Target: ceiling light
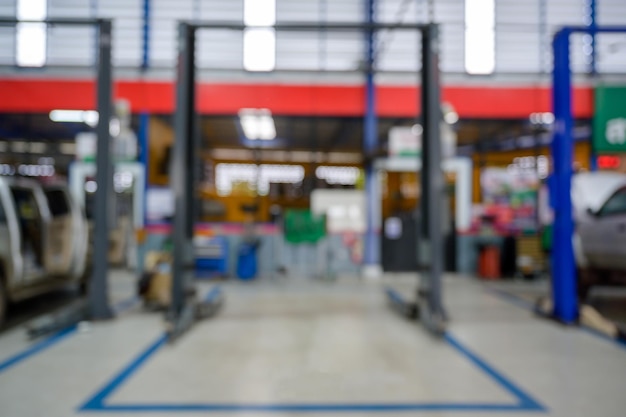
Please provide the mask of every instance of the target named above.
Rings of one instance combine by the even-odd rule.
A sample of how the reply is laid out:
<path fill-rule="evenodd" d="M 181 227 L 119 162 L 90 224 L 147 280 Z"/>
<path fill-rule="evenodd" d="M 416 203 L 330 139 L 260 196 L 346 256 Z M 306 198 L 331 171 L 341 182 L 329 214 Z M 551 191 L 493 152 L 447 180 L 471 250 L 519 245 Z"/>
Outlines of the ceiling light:
<path fill-rule="evenodd" d="M 420 136 L 423 132 L 423 128 L 420 124 L 416 124 L 411 127 L 411 133 L 416 136 Z"/>
<path fill-rule="evenodd" d="M 470 74 L 490 74 L 494 72 L 495 68 L 495 0 L 465 0 L 465 69 Z"/>
<path fill-rule="evenodd" d="M 244 0 L 244 24 L 247 26 L 273 26 L 276 21 L 276 9 L 275 0 Z"/>
<path fill-rule="evenodd" d="M 47 148 L 46 144 L 41 142 L 32 142 L 30 143 L 30 147 L 29 149 L 31 153 L 35 153 L 42 154 L 46 152 Z"/>
<path fill-rule="evenodd" d="M 276 132 L 273 118 L 269 109 L 241 109 L 239 112 L 239 118 L 244 134 L 248 140 L 271 140 L 276 138 Z"/>
<path fill-rule="evenodd" d="M 457 121 L 458 123 L 459 118 L 458 114 L 454 111 L 450 111 L 445 114 L 444 117 L 445 122 L 449 124 L 455 124 Z"/>
<path fill-rule="evenodd" d="M 89 110 L 90 111 L 76 110 L 54 110 L 49 113 L 50 120 L 55 122 L 78 123 L 85 123 L 94 128 L 97 125 L 99 117 L 97 111 Z"/>
<path fill-rule="evenodd" d="M 27 151 L 27 143 L 23 141 L 13 141 L 11 144 L 12 151 L 18 153 L 23 153 Z"/>
<path fill-rule="evenodd" d="M 243 38 L 243 66 L 246 71 L 259 72 L 263 72 L 274 71 L 276 64 L 276 35 L 274 29 L 270 28 L 249 28 L 244 31 Z"/>
<path fill-rule="evenodd" d="M 62 143 L 59 145 L 59 149 L 61 153 L 69 155 L 75 155 L 76 153 L 76 147 L 75 143 L 67 142 L 66 143 Z"/>

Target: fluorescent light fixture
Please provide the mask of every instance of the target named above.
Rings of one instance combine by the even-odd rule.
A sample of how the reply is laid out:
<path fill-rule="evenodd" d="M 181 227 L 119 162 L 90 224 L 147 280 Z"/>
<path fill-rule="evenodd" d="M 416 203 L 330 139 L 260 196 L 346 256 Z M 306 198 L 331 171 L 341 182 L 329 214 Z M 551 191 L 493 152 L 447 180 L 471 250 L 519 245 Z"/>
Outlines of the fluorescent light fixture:
<path fill-rule="evenodd" d="M 55 174 L 55 170 L 53 166 L 49 165 L 24 164 L 23 164 L 20 164 L 17 171 L 21 176 L 36 177 L 50 177 Z"/>
<path fill-rule="evenodd" d="M 244 24 L 247 26 L 273 26 L 276 21 L 276 15 L 275 11 L 276 9 L 275 0 L 244 0 Z"/>
<path fill-rule="evenodd" d="M 329 163 L 334 163 L 357 164 L 362 163 L 363 159 L 362 154 L 358 153 L 333 152 L 332 152 L 328 154 L 327 159 Z"/>
<path fill-rule="evenodd" d="M 55 122 L 81 123 L 85 123 L 94 128 L 98 123 L 99 116 L 97 111 L 89 110 L 90 111 L 76 110 L 52 110 L 49 115 L 50 119 Z"/>
<path fill-rule="evenodd" d="M 46 25 L 39 23 L 18 23 L 16 27 L 17 34 L 16 41 L 16 62 L 18 66 L 27 67 L 41 67 L 45 65 L 46 59 Z"/>
<path fill-rule="evenodd" d="M 550 112 L 545 112 L 541 113 L 531 113 L 529 117 L 530 123 L 534 125 L 550 125 L 554 123 L 555 119 L 554 114 Z"/>
<path fill-rule="evenodd" d="M 47 13 L 47 0 L 17 0 L 17 6 L 16 15 L 18 20 L 34 20 L 38 21 L 45 20 Z"/>
<path fill-rule="evenodd" d="M 261 195 L 266 195 L 269 191 L 270 183 L 287 183 L 296 184 L 301 182 L 304 178 L 304 167 L 300 165 L 266 164 L 259 165 L 251 164 L 221 163 L 216 166 L 216 174 L 215 178 L 216 186 L 219 195 L 229 195 L 232 191 L 233 185 L 242 182 L 247 183 L 253 188 L 258 187 L 257 190 Z"/>
<path fill-rule="evenodd" d="M 76 153 L 76 144 L 70 142 L 60 143 L 59 148 L 60 152 L 67 155 L 75 155 Z"/>
<path fill-rule="evenodd" d="M 270 28 L 244 29 L 243 48 L 243 64 L 245 70 L 255 72 L 265 72 L 275 70 L 276 41 L 274 29 Z"/>
<path fill-rule="evenodd" d="M 272 71 L 275 67 L 276 36 L 273 28 L 270 27 L 276 23 L 276 7 L 275 0 L 244 0 L 244 24 L 255 28 L 244 29 L 243 40 L 243 61 L 244 69 L 248 71 Z"/>
<path fill-rule="evenodd" d="M 353 185 L 357 183 L 361 171 L 357 167 L 335 166 L 320 166 L 316 168 L 316 177 L 325 181 L 330 184 Z"/>
<path fill-rule="evenodd" d="M 8 164 L 0 164 L 0 175 L 5 176 L 13 176 L 15 173 L 15 168 L 12 166 Z"/>
<path fill-rule="evenodd" d="M 41 154 L 45 153 L 47 149 L 47 145 L 45 143 L 41 142 L 31 142 L 30 145 L 30 152 L 32 153 L 36 153 Z"/>
<path fill-rule="evenodd" d="M 90 180 L 86 182 L 85 183 L 84 188 L 87 193 L 93 193 L 97 191 L 97 184 L 95 181 L 91 180 Z"/>
<path fill-rule="evenodd" d="M 444 116 L 444 121 L 449 124 L 454 124 L 458 122 L 459 121 L 459 117 L 457 113 L 454 111 L 448 111 Z"/>
<path fill-rule="evenodd" d="M 18 66 L 31 67 L 42 67 L 46 61 L 46 52 L 47 30 L 46 25 L 42 23 L 27 22 L 16 24 L 16 62 Z M 47 16 L 47 0 L 17 0 L 17 11 L 16 15 L 18 20 L 39 21 L 45 20 Z"/>
<path fill-rule="evenodd" d="M 271 113 L 269 109 L 241 109 L 239 112 L 239 118 L 245 137 L 251 140 L 273 140 L 276 136 L 276 132 L 274 122 Z"/>
<path fill-rule="evenodd" d="M 470 74 L 490 74 L 494 72 L 495 68 L 495 4 L 494 0 L 465 0 L 465 69 Z"/>
<path fill-rule="evenodd" d="M 13 152 L 20 153 L 25 153 L 27 150 L 28 146 L 26 142 L 22 141 L 13 141 L 11 144 L 11 148 Z"/>

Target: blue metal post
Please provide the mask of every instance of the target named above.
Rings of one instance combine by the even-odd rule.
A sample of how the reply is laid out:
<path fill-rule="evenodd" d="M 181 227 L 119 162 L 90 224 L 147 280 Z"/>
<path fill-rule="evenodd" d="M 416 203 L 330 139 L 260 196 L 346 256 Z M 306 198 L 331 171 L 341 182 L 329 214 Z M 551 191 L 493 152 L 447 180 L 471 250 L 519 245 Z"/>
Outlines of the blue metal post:
<path fill-rule="evenodd" d="M 147 200 L 148 178 L 149 173 L 148 169 L 149 157 L 148 145 L 149 139 L 149 124 L 150 116 L 148 112 L 142 111 L 139 116 L 138 143 L 139 141 L 139 161 L 144 167 L 144 204 L 143 223 L 146 224 L 147 216 Z M 144 73 L 149 67 L 150 19 L 150 0 L 144 0 L 143 4 L 142 57 L 141 68 Z"/>
<path fill-rule="evenodd" d="M 374 33 L 371 29 L 366 32 L 366 79 L 365 85 L 366 105 L 364 119 L 364 135 L 363 150 L 366 158 L 365 177 L 365 186 L 367 206 L 367 226 L 364 249 L 364 266 L 377 267 L 381 264 L 379 260 L 380 256 L 378 231 L 376 230 L 378 210 L 375 209 L 379 204 L 376 189 L 376 176 L 373 168 L 372 159 L 378 144 L 378 122 L 376 112 L 376 92 L 374 78 Z M 366 9 L 367 23 L 372 25 L 375 21 L 375 0 L 366 0 Z"/>
<path fill-rule="evenodd" d="M 573 150 L 572 131 L 573 120 L 572 109 L 571 72 L 570 68 L 569 45 L 570 29 L 564 28 L 555 35 L 553 42 L 554 63 L 553 76 L 553 112 L 555 117 L 554 134 L 551 146 L 553 169 L 551 184 L 551 190 L 554 214 L 552 262 L 552 293 L 554 309 L 554 316 L 565 323 L 573 323 L 578 318 L 578 310 L 574 253 L 572 243 L 572 239 L 574 228 L 572 212 L 571 190 Z"/>

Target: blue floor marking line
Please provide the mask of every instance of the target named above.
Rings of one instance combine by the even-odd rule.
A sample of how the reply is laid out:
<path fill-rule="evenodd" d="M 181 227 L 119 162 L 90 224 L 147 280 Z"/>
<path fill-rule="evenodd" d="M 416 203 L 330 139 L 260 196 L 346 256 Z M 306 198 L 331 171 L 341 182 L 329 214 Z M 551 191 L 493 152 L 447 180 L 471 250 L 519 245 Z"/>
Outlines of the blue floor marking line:
<path fill-rule="evenodd" d="M 76 333 L 76 326 L 72 326 L 62 330 L 61 330 L 34 344 L 0 363 L 0 374 L 21 362 L 55 345 L 61 341 Z"/>
<path fill-rule="evenodd" d="M 276 413 L 290 412 L 294 413 L 319 412 L 415 412 L 423 411 L 474 412 L 545 412 L 546 410 L 542 405 L 449 334 L 444 338 L 449 345 L 515 398 L 516 402 L 512 404 L 484 403 L 362 403 L 342 403 L 266 404 L 235 404 L 213 403 L 163 404 L 156 403 L 146 404 L 106 404 L 107 399 L 126 382 L 166 344 L 166 336 L 161 336 L 151 344 L 80 407 L 78 411 L 119 413 L 144 412 L 243 412 Z M 221 288 L 215 286 L 205 297 L 205 301 L 211 301 L 221 293 Z M 399 294 L 392 290 L 397 302 L 405 302 Z"/>
<path fill-rule="evenodd" d="M 109 396 L 124 382 L 129 378 L 158 350 L 166 343 L 167 339 L 165 335 L 161 336 L 131 362 L 131 364 L 125 368 L 101 389 L 79 409 L 84 410 L 97 410 L 107 408 L 104 404 L 105 399 Z"/>
<path fill-rule="evenodd" d="M 403 305 L 406 305 L 407 303 L 397 291 L 390 287 L 385 287 L 385 291 L 389 298 L 395 303 Z"/>
<path fill-rule="evenodd" d="M 520 308 L 527 310 L 531 312 L 535 312 L 535 306 L 530 302 L 513 294 L 506 291 L 494 288 L 486 287 L 487 291 L 492 294 L 498 296 L 498 298 L 503 299 L 509 303 L 514 305 Z"/>
<path fill-rule="evenodd" d="M 530 396 L 482 359 L 474 353 L 464 346 L 449 333 L 444 336 L 448 343 L 452 346 L 467 359 L 487 375 L 500 386 L 519 400 L 519 405 L 526 410 L 545 410 L 545 408 Z"/>
<path fill-rule="evenodd" d="M 0 373 L 5 371 L 25 360 L 55 345 L 61 341 L 76 333 L 77 327 L 76 325 L 72 325 L 64 329 L 58 331 L 38 342 L 17 353 L 11 357 L 1 362 L 0 363 Z M 128 299 L 122 300 L 113 307 L 117 315 L 129 309 L 139 300 L 134 296 Z"/>
<path fill-rule="evenodd" d="M 587 326 L 581 326 L 581 329 L 594 336 L 603 340 L 611 342 L 615 344 L 619 347 L 625 350 L 626 350 L 626 341 L 625 341 L 621 339 L 616 339 L 612 338 L 607 335 Z"/>
<path fill-rule="evenodd" d="M 205 295 L 204 300 L 206 302 L 211 302 L 215 301 L 216 298 L 220 296 L 222 292 L 221 288 L 218 284 L 217 286 L 215 286 Z"/>
<path fill-rule="evenodd" d="M 488 287 L 486 291 L 520 308 L 533 312 L 535 312 L 535 306 L 527 300 L 523 299 L 516 295 L 502 290 Z M 612 338 L 586 325 L 579 324 L 580 329 L 600 339 L 602 339 L 615 345 L 622 349 L 626 350 L 626 341 Z"/>
<path fill-rule="evenodd" d="M 134 306 L 139 301 L 138 297 L 134 296 L 125 299 L 118 302 L 113 306 L 113 310 L 114 310 L 116 314 L 121 314 L 125 312 Z"/>
<path fill-rule="evenodd" d="M 408 403 L 386 404 L 288 404 L 266 405 L 208 404 L 142 404 L 112 405 L 99 408 L 85 408 L 78 411 L 101 412 L 111 413 L 116 412 L 125 413 L 138 412 L 168 412 L 172 413 L 183 412 L 242 412 L 273 413 L 304 413 L 311 412 L 315 413 L 330 412 L 334 413 L 343 412 L 349 413 L 360 412 L 421 412 L 425 411 L 466 412 L 531 412 L 539 410 L 523 408 L 515 404 L 508 405 L 504 404 L 478 403 L 457 404 L 451 403 L 430 403 L 418 404 Z"/>

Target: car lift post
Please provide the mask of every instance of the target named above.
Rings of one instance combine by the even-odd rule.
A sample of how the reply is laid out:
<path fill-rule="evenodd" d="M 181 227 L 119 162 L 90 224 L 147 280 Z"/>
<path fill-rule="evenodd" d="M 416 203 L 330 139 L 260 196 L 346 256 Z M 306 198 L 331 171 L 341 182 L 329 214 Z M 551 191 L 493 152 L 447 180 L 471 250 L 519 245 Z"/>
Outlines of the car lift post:
<path fill-rule="evenodd" d="M 441 165 L 442 160 L 441 155 L 440 126 L 442 116 L 440 96 L 439 55 L 439 41 L 438 26 L 434 24 L 428 24 L 422 31 L 422 42 L 421 105 L 423 129 L 422 140 L 422 165 L 421 186 L 422 192 L 421 205 L 422 235 L 425 244 L 420 248 L 426 250 L 426 255 L 421 259 L 426 260 L 427 269 L 425 273 L 427 279 L 423 280 L 418 291 L 418 301 L 423 295 L 426 299 L 427 307 L 418 310 L 425 325 L 436 334 L 443 334 L 447 317 L 442 303 L 442 283 L 444 258 L 442 221 L 441 214 L 445 189 L 444 177 Z"/>
<path fill-rule="evenodd" d="M 92 26 L 98 29 L 97 46 L 97 109 L 99 116 L 97 128 L 96 181 L 98 185 L 95 197 L 93 269 L 89 283 L 87 300 L 81 300 L 55 313 L 41 318 L 29 327 L 29 333 L 33 338 L 65 328 L 83 320 L 103 320 L 112 318 L 114 314 L 110 305 L 108 290 L 108 262 L 109 218 L 114 218 L 110 205 L 112 189 L 112 168 L 110 154 L 111 138 L 109 128 L 113 105 L 112 66 L 111 60 L 112 42 L 112 19 L 57 18 L 40 21 L 29 21 L 19 20 L 14 17 L 0 17 L 0 26 L 14 26 L 20 23 L 36 23 L 51 26 Z"/>
<path fill-rule="evenodd" d="M 552 314 L 556 319 L 565 323 L 574 323 L 578 318 L 578 306 L 575 261 L 572 240 L 574 229 L 571 194 L 573 141 L 572 136 L 573 117 L 572 104 L 572 91 L 570 57 L 570 35 L 574 33 L 582 33 L 594 35 L 598 33 L 626 33 L 626 26 L 602 26 L 598 27 L 569 26 L 561 28 L 554 36 L 553 43 L 554 64 L 552 85 L 553 109 L 555 120 L 551 150 L 553 165 L 552 176 L 549 181 L 551 200 L 551 204 L 554 210 L 553 245 L 551 257 L 552 277 Z"/>
<path fill-rule="evenodd" d="M 170 181 L 175 199 L 175 208 L 172 235 L 173 239 L 172 284 L 171 306 L 168 315 L 168 331 L 172 341 L 192 325 L 195 320 L 194 303 L 189 300 L 189 290 L 193 284 L 189 267 L 192 260 L 193 247 L 192 242 L 195 222 L 196 176 L 197 152 L 198 148 L 195 126 L 196 113 L 195 108 L 195 26 L 186 22 L 178 22 L 178 45 L 175 126 L 175 136 Z"/>
<path fill-rule="evenodd" d="M 191 279 L 185 270 L 192 252 L 191 240 L 193 236 L 195 188 L 195 159 L 197 143 L 195 124 L 195 35 L 198 29 L 217 29 L 242 31 L 247 27 L 241 23 L 181 21 L 179 25 L 179 41 L 176 89 L 177 95 L 175 113 L 175 141 L 172 165 L 171 182 L 175 195 L 175 206 L 173 238 L 173 264 L 172 307 L 168 313 L 170 336 L 172 341 L 190 327 L 198 316 L 197 311 L 198 304 L 190 295 Z M 444 189 L 439 134 L 441 115 L 439 76 L 439 51 L 438 28 L 437 24 L 326 23 L 296 23 L 292 24 L 277 24 L 272 27 L 276 31 L 301 31 L 349 32 L 391 30 L 420 31 L 423 40 L 422 55 L 423 66 L 421 87 L 424 137 L 423 167 L 424 200 L 429 204 L 424 213 L 424 225 L 427 225 L 428 243 L 431 248 L 431 259 L 425 285 L 420 293 L 425 294 L 425 310 L 421 315 L 427 328 L 440 335 L 444 330 L 445 314 L 442 303 L 441 283 L 443 267 L 442 228 L 440 213 Z"/>
<path fill-rule="evenodd" d="M 111 144 L 110 128 L 109 126 L 112 114 L 112 101 L 113 94 L 111 57 L 112 41 L 112 24 L 111 20 L 100 19 L 97 24 L 98 28 L 97 96 L 97 108 L 99 116 L 97 128 L 96 177 L 97 188 L 95 198 L 94 221 L 94 228 L 93 273 L 88 292 L 91 318 L 97 320 L 113 318 L 113 313 L 110 306 L 108 290 L 108 260 L 109 238 L 109 221 L 115 217 L 111 210 L 110 201 L 113 193 L 112 174 L 112 166 L 110 154 Z"/>

